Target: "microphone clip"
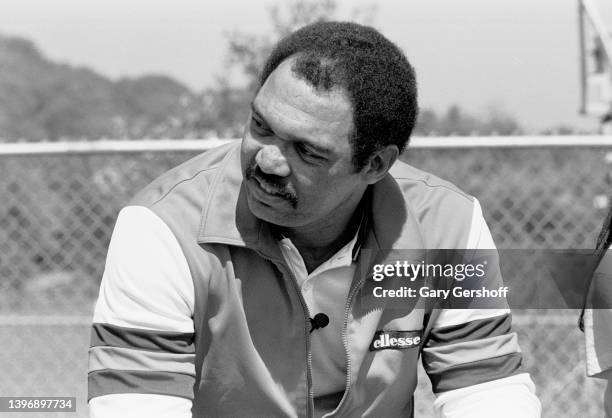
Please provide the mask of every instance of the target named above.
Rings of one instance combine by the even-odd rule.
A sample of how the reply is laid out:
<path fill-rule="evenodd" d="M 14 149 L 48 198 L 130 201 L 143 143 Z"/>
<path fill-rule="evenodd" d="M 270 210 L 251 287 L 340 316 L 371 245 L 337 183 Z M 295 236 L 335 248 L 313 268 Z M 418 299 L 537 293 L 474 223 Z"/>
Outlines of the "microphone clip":
<path fill-rule="evenodd" d="M 312 318 L 310 318 L 311 327 L 310 331 L 311 333 L 316 329 L 322 328 L 326 327 L 329 323 L 329 318 L 326 314 L 322 313 L 318 313 Z"/>

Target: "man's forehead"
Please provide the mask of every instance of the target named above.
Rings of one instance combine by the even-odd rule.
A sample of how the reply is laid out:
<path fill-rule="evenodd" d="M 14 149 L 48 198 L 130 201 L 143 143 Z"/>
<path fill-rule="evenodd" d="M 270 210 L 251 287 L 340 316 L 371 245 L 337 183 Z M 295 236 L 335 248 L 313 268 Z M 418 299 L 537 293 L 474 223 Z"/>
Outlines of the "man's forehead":
<path fill-rule="evenodd" d="M 289 58 L 281 63 L 270 75 L 258 93 L 254 101 L 256 108 L 263 112 L 284 106 L 292 108 L 297 112 L 309 115 L 324 122 L 335 123 L 341 122 L 348 123 L 352 126 L 353 116 L 353 109 L 349 97 L 344 88 L 340 87 L 333 88 L 328 91 L 318 90 L 292 70 L 295 58 Z"/>

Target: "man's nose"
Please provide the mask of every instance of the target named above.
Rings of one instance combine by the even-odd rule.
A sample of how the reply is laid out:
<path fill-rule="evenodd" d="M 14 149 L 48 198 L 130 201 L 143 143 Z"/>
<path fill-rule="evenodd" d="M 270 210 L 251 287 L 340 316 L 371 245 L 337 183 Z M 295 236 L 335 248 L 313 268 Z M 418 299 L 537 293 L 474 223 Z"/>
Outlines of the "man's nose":
<path fill-rule="evenodd" d="M 257 164 L 264 173 L 284 177 L 288 176 L 290 173 L 290 169 L 286 159 L 279 148 L 275 145 L 265 145 L 260 149 L 256 155 L 255 160 Z"/>

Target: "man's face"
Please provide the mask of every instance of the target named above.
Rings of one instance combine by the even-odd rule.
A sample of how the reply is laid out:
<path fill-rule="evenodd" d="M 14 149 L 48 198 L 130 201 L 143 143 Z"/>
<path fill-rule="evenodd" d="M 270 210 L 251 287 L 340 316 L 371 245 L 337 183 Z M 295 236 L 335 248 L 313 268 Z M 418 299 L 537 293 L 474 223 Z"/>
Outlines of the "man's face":
<path fill-rule="evenodd" d="M 291 68 L 293 60 L 289 59 L 280 64 L 270 75 L 259 91 L 252 104 L 251 118 L 246 127 L 241 149 L 241 160 L 249 208 L 255 216 L 272 224 L 290 228 L 328 224 L 351 211 L 360 199 L 367 185 L 364 176 L 354 170 L 351 160 L 352 152 L 349 137 L 353 128 L 353 108 L 343 89 L 335 89 L 329 92 L 318 92 L 310 85 L 292 73 Z"/>

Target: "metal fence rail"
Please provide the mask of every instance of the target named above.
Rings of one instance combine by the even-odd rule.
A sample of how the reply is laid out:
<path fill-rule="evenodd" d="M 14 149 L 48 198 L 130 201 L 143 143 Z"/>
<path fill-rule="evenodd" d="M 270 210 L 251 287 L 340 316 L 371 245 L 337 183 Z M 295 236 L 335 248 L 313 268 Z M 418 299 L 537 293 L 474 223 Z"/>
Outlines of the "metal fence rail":
<path fill-rule="evenodd" d="M 207 140 L 173 141 L 154 140 L 40 144 L 0 144 L 0 354 L 0 368 L 3 372 L 0 387 L 1 396 L 79 396 L 78 416 L 85 416 L 86 353 L 89 336 L 89 322 L 103 269 L 106 249 L 118 211 L 141 188 L 157 176 L 217 142 Z M 605 214 L 605 196 L 610 194 L 610 168 L 605 157 L 612 148 L 612 137 L 521 137 L 415 138 L 403 159 L 416 166 L 451 181 L 479 199 L 499 248 L 592 248 L 596 232 Z M 525 355 L 525 362 L 538 386 L 546 417 L 602 416 L 598 398 L 601 387 L 597 382 L 584 377 L 581 334 L 575 329 L 576 312 L 534 312 L 518 314 L 515 323 Z M 422 379 L 417 398 L 419 416 L 430 416 L 426 379 Z"/>

